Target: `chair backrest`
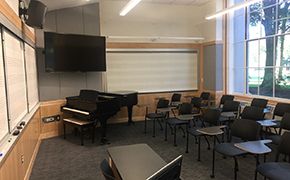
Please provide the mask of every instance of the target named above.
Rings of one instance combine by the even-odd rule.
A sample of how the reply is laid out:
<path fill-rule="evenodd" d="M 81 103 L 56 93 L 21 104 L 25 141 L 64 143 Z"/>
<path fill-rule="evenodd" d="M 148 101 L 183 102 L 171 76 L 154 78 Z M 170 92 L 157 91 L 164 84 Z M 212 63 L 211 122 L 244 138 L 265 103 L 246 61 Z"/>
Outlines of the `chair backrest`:
<path fill-rule="evenodd" d="M 277 161 L 279 160 L 279 156 L 280 154 L 284 154 L 289 156 L 290 154 L 290 132 L 284 132 L 284 133 L 281 138 L 280 144 L 278 146 L 276 160 Z"/>
<path fill-rule="evenodd" d="M 115 178 L 112 170 L 108 163 L 109 162 L 105 159 L 101 162 L 100 166 L 102 173 L 106 180 L 115 180 Z"/>
<path fill-rule="evenodd" d="M 167 108 L 169 105 L 169 100 L 165 99 L 159 99 L 157 104 L 157 108 Z"/>
<path fill-rule="evenodd" d="M 182 95 L 177 93 L 174 93 L 171 98 L 171 102 L 180 102 L 181 98 Z"/>
<path fill-rule="evenodd" d="M 191 105 L 192 104 L 194 108 L 200 108 L 201 107 L 202 99 L 203 98 L 197 97 L 192 97 L 191 101 Z"/>
<path fill-rule="evenodd" d="M 146 179 L 147 180 L 180 180 L 181 168 L 182 164 L 182 160 L 183 156 L 181 155 L 179 156 L 163 167 L 155 173 Z"/>
<path fill-rule="evenodd" d="M 236 101 L 226 101 L 223 106 L 222 108 L 222 112 L 239 112 L 240 108 L 240 102 Z"/>
<path fill-rule="evenodd" d="M 179 113 L 180 115 L 185 114 L 192 114 L 193 109 L 193 105 L 190 103 L 182 103 L 179 107 Z"/>
<path fill-rule="evenodd" d="M 200 98 L 203 100 L 209 100 L 210 96 L 210 93 L 208 92 L 203 92 L 200 94 Z"/>
<path fill-rule="evenodd" d="M 277 103 L 277 104 L 274 110 L 273 117 L 274 119 L 276 115 L 277 116 L 281 116 L 281 117 L 285 114 L 283 113 L 289 112 L 290 114 L 290 104 L 284 103 Z"/>
<path fill-rule="evenodd" d="M 290 113 L 285 113 L 283 116 L 282 120 L 281 121 L 280 128 L 282 129 L 289 130 L 290 132 Z"/>
<path fill-rule="evenodd" d="M 221 113 L 219 109 L 208 109 L 204 111 L 203 116 L 203 121 L 210 124 L 211 125 L 218 125 L 219 120 L 220 116 Z"/>
<path fill-rule="evenodd" d="M 259 98 L 253 98 L 252 103 L 251 101 L 251 106 L 259 107 L 262 108 L 266 108 L 267 106 L 268 100 Z"/>
<path fill-rule="evenodd" d="M 232 95 L 223 95 L 221 98 L 220 103 L 220 107 L 222 104 L 223 106 L 225 102 L 228 101 L 233 101 L 234 100 L 234 96 Z"/>
<path fill-rule="evenodd" d="M 241 140 L 250 141 L 259 140 L 260 138 L 260 130 L 261 126 L 255 121 L 246 119 L 239 119 L 235 120 L 231 127 L 231 136 L 233 136 L 243 139 Z"/>
<path fill-rule="evenodd" d="M 82 89 L 84 90 L 80 90 L 79 98 L 84 99 L 82 100 L 94 101 L 98 99 L 98 91 L 92 90 L 88 90 Z"/>
<path fill-rule="evenodd" d="M 243 112 L 241 114 L 241 119 L 246 119 L 258 121 L 256 120 L 263 120 L 264 118 L 264 109 L 262 108 L 257 107 L 253 106 L 246 106 L 243 110 Z"/>

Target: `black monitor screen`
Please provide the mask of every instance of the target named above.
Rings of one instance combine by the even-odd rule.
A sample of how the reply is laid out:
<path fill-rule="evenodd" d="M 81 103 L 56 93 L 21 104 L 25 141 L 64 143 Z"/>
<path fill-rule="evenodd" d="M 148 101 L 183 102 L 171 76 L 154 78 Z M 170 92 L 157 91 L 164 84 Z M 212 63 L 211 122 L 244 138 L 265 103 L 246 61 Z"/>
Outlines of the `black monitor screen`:
<path fill-rule="evenodd" d="M 78 35 L 66 34 L 60 34 L 48 32 L 45 32 L 45 65 L 46 71 L 106 71 L 106 44 L 105 37 L 97 36 Z"/>

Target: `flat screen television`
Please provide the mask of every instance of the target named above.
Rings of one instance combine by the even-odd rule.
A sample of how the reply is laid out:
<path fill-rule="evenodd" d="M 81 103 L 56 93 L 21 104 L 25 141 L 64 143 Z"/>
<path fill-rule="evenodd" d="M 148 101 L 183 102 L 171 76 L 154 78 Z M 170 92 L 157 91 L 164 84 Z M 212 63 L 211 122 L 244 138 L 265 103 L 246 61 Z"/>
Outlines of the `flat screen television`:
<path fill-rule="evenodd" d="M 79 71 L 83 72 L 92 71 L 106 71 L 106 41 L 105 37 L 99 36 L 78 35 L 72 34 L 61 34 L 49 32 L 45 32 L 45 68 L 46 72 L 64 72 Z"/>

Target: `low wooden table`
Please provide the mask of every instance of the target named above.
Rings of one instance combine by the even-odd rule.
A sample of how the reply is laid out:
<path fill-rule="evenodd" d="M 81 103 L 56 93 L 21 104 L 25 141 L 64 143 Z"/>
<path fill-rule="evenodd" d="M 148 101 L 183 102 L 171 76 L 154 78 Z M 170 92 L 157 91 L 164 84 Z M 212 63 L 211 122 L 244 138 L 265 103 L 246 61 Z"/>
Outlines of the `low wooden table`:
<path fill-rule="evenodd" d="M 82 120 L 74 118 L 64 118 L 63 121 L 64 138 L 65 140 L 66 138 L 66 124 L 69 124 L 76 127 L 80 128 L 81 138 L 81 145 L 84 145 L 84 128 L 92 128 L 92 143 L 94 143 L 95 133 L 95 126 L 94 121 L 90 121 Z"/>
<path fill-rule="evenodd" d="M 109 159 L 110 165 L 116 178 L 116 179 L 131 180 L 144 180 L 149 177 L 167 164 L 157 153 L 146 144 L 135 144 L 133 145 L 119 146 L 108 148 Z"/>

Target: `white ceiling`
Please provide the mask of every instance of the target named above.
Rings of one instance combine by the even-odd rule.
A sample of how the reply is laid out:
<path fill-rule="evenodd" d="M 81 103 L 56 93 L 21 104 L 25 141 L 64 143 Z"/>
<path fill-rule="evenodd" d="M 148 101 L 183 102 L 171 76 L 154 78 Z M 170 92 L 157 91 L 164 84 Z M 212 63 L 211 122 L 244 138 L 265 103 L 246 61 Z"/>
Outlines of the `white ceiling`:
<path fill-rule="evenodd" d="M 42 2 L 47 6 L 49 10 L 59 9 L 72 7 L 79 6 L 92 3 L 98 2 L 101 0 L 39 0 Z M 201 6 L 212 0 L 144 0 L 141 2 L 150 3 L 166 4 L 179 5 L 184 5 Z M 129 0 L 111 0 L 114 1 L 128 1 L 129 3 Z M 108 0 L 103 0 L 106 1 Z"/>

